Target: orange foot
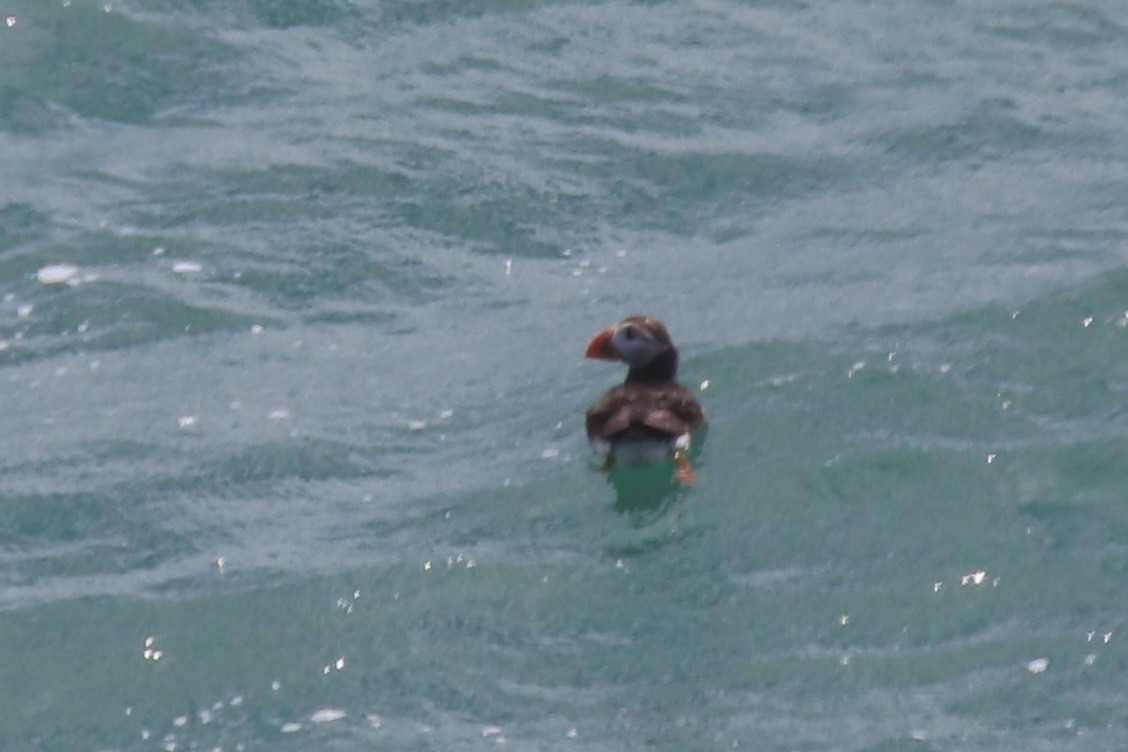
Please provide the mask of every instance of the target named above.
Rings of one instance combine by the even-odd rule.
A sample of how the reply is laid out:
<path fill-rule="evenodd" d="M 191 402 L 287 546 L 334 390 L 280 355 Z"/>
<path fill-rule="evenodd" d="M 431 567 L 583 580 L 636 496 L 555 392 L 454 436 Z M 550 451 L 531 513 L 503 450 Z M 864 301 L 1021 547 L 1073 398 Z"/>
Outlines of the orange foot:
<path fill-rule="evenodd" d="M 674 453 L 674 458 L 676 470 L 676 476 L 681 483 L 686 486 L 691 486 L 695 480 L 695 473 L 689 460 L 682 452 L 679 451 Z"/>

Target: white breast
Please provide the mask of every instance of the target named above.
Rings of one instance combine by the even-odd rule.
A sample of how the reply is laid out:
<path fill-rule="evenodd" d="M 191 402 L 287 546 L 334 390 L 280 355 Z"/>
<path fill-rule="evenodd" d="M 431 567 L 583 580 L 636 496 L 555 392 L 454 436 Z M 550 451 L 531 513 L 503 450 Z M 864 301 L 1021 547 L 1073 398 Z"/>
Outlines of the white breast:
<path fill-rule="evenodd" d="M 677 449 L 684 450 L 689 447 L 690 434 L 684 434 L 678 437 L 669 439 L 625 439 L 612 442 L 602 439 L 592 439 L 591 444 L 594 451 L 601 454 L 612 454 L 618 462 L 634 465 L 650 464 L 670 457 L 673 450 Z"/>

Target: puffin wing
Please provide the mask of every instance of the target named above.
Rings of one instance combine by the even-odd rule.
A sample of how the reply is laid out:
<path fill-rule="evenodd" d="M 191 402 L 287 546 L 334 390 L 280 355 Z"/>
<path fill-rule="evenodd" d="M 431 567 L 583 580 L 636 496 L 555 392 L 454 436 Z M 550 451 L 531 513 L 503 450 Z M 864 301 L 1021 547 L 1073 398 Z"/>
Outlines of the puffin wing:
<path fill-rule="evenodd" d="M 632 414 L 629 398 L 621 393 L 623 387 L 615 387 L 603 395 L 586 413 L 586 427 L 588 437 L 606 439 L 629 428 L 631 424 Z"/>
<path fill-rule="evenodd" d="M 645 410 L 636 422 L 655 431 L 676 437 L 689 432 L 692 430 L 688 422 L 671 410 L 667 408 L 652 407 Z"/>
<path fill-rule="evenodd" d="M 632 389 L 622 386 L 611 389 L 586 413 L 587 436 L 608 439 L 632 428 L 641 428 L 674 437 L 694 431 L 704 423 L 704 415 L 699 403 L 682 387 L 676 385 L 668 388 L 652 389 Z"/>

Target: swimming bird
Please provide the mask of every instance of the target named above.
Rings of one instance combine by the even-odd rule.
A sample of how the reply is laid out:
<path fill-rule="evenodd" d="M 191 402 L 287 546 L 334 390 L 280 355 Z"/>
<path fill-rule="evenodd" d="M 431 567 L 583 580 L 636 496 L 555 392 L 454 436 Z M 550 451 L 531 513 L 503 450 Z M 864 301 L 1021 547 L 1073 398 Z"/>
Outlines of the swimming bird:
<path fill-rule="evenodd" d="M 694 482 L 695 474 L 687 456 L 691 435 L 706 422 L 702 407 L 692 393 L 677 382 L 678 352 L 662 322 L 650 316 L 635 315 L 599 331 L 584 351 L 587 358 L 626 362 L 629 368 L 625 381 L 607 391 L 586 413 L 586 431 L 593 450 L 606 456 L 603 470 L 608 470 L 619 460 L 631 464 L 643 464 L 670 457 L 674 460 L 677 478 L 687 486 Z"/>

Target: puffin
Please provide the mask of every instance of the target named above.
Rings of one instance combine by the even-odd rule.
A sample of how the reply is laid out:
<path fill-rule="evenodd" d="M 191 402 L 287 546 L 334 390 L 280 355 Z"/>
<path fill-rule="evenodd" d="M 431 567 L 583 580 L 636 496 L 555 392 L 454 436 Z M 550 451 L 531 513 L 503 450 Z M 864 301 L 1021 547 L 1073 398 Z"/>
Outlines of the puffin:
<path fill-rule="evenodd" d="M 586 411 L 586 432 L 593 451 L 605 455 L 603 470 L 608 471 L 619 460 L 629 464 L 644 464 L 670 457 L 674 460 L 678 481 L 687 486 L 694 482 L 695 474 L 687 455 L 691 435 L 705 423 L 704 411 L 692 393 L 677 382 L 678 353 L 663 323 L 652 316 L 634 315 L 604 329 L 594 336 L 585 350 L 585 358 L 625 362 L 629 367 L 625 382 L 609 390 Z"/>

